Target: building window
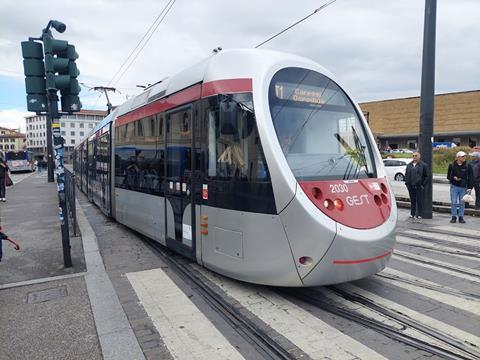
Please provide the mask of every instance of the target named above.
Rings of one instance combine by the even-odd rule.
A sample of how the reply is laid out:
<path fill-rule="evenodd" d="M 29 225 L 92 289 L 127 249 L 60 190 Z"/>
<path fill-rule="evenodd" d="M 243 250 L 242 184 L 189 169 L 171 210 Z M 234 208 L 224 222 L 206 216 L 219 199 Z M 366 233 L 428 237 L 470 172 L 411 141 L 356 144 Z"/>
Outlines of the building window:
<path fill-rule="evenodd" d="M 82 131 L 80 132 L 80 136 L 84 137 L 82 136 L 84 136 L 84 132 Z"/>
<path fill-rule="evenodd" d="M 61 135 L 64 136 L 66 135 L 66 132 L 65 131 L 61 131 Z"/>
<path fill-rule="evenodd" d="M 73 131 L 70 132 L 71 136 L 75 136 L 75 132 Z"/>
<path fill-rule="evenodd" d="M 93 127 L 93 124 L 91 123 L 89 124 L 88 124 L 90 129 L 94 128 Z"/>
<path fill-rule="evenodd" d="M 80 128 L 84 128 L 84 123 L 80 123 L 79 126 Z"/>
<path fill-rule="evenodd" d="M 71 144 L 75 144 L 75 140 L 73 139 L 71 139 Z"/>
<path fill-rule="evenodd" d="M 63 122 L 61 122 L 61 127 L 65 127 L 65 123 Z"/>
<path fill-rule="evenodd" d="M 70 123 L 70 127 L 73 128 L 75 128 L 75 123 L 71 122 L 73 123 Z"/>

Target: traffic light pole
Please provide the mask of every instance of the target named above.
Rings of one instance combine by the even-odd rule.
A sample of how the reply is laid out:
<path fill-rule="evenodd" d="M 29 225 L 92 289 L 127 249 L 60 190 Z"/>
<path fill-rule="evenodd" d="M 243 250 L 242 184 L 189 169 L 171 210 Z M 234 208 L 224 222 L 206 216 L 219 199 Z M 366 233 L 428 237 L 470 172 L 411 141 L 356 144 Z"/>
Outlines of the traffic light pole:
<path fill-rule="evenodd" d="M 422 155 L 422 159 L 427 165 L 429 169 L 429 181 L 426 186 L 424 192 L 424 212 L 423 217 L 427 219 L 432 219 L 432 208 L 433 188 L 432 184 L 433 170 L 433 156 L 432 143 L 434 119 L 434 96 L 435 74 L 435 52 L 436 30 L 436 0 L 426 0 L 425 7 L 425 15 L 423 47 L 422 70 L 421 87 L 419 137 L 419 150 Z"/>
<path fill-rule="evenodd" d="M 53 157 L 52 136 L 52 119 L 49 111 L 46 116 L 47 122 L 47 133 L 46 131 L 47 139 L 47 168 L 48 182 L 54 182 L 54 164 Z"/>
<path fill-rule="evenodd" d="M 57 172 L 57 187 L 59 202 L 59 214 L 61 225 L 62 242 L 64 262 L 64 266 L 67 268 L 72 266 L 68 219 L 65 191 L 64 164 L 64 152 L 63 139 L 61 136 L 58 107 L 58 97 L 55 89 L 47 91 L 48 109 L 47 119 L 50 119 L 51 125 L 49 129 L 50 134 L 53 132 L 53 143 L 55 150 L 55 160 Z M 52 135 L 49 136 L 50 142 L 49 151 L 52 150 Z M 52 167 L 52 177 L 53 175 L 53 165 Z"/>
<path fill-rule="evenodd" d="M 39 38 L 31 38 L 21 43 L 25 77 L 25 83 L 27 95 L 27 109 L 38 114 L 47 114 L 47 150 L 48 182 L 54 182 L 54 158 L 56 167 L 58 193 L 64 263 L 65 267 L 72 267 L 67 208 L 65 192 L 64 157 L 64 140 L 61 135 L 59 120 L 61 116 L 58 109 L 59 98 L 57 92 L 61 92 L 61 111 L 69 114 L 80 111 L 82 107 L 79 96 L 81 90 L 77 79 L 79 72 L 75 62 L 78 57 L 74 46 L 63 40 L 55 39 L 51 33 L 51 28 L 62 34 L 66 28 L 65 24 L 56 20 L 50 20 Z M 52 150 L 55 149 L 55 158 Z"/>

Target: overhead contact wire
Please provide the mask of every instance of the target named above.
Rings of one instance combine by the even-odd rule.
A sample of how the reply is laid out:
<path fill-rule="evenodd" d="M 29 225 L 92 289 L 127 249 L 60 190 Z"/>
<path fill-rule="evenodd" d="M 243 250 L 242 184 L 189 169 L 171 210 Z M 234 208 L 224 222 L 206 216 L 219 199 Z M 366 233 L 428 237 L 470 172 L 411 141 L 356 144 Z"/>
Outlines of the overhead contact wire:
<path fill-rule="evenodd" d="M 331 0 L 326 3 L 320 7 L 316 9 L 310 14 L 299 20 L 293 24 L 276 34 L 259 44 L 254 47 L 257 48 L 261 46 L 275 38 L 304 21 L 330 5 L 336 1 L 337 0 Z"/>

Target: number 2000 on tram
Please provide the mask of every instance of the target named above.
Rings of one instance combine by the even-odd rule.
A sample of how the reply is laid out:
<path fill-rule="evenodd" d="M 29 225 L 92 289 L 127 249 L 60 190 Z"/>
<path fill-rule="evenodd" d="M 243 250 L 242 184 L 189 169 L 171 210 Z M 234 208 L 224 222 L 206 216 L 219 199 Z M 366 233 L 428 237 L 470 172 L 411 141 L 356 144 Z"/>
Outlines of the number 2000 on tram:
<path fill-rule="evenodd" d="M 262 49 L 225 50 L 174 76 L 153 85 L 109 114 L 74 151 L 74 167 L 80 188 L 103 212 L 117 221 L 218 273 L 247 282 L 279 286 L 297 287 L 333 284 L 364 278 L 382 270 L 390 259 L 394 246 L 397 209 L 375 141 L 359 107 L 348 95 L 329 72 L 315 62 L 298 56 Z"/>

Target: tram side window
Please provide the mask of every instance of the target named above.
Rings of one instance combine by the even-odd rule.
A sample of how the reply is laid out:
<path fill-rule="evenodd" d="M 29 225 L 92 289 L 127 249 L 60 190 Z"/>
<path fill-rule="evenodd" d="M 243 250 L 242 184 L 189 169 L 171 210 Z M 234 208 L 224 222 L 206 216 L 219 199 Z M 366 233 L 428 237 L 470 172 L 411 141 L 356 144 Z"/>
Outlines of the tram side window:
<path fill-rule="evenodd" d="M 124 188 L 130 190 L 160 195 L 161 194 L 164 169 L 164 150 L 159 146 L 160 140 L 158 134 L 158 123 L 160 119 L 158 115 L 154 115 L 118 127 L 115 150 L 115 181 L 116 187 Z"/>
<path fill-rule="evenodd" d="M 208 145 L 208 152 L 206 158 L 206 169 L 209 186 L 209 194 L 208 204 L 219 207 L 245 211 L 268 213 L 275 213 L 275 207 L 269 171 L 265 159 L 255 119 L 251 94 L 220 95 L 209 99 L 205 116 L 205 135 Z"/>
<path fill-rule="evenodd" d="M 240 181 L 264 181 L 269 180 L 269 176 L 255 121 L 252 102 L 250 94 L 237 94 L 233 95 L 222 95 L 218 97 L 216 103 L 212 104 L 207 114 L 208 120 L 208 140 L 209 144 L 208 163 L 208 176 L 218 179 L 234 179 Z"/>

